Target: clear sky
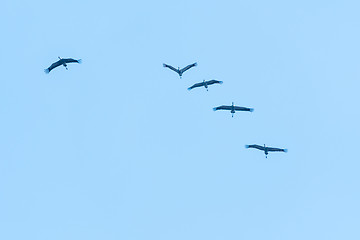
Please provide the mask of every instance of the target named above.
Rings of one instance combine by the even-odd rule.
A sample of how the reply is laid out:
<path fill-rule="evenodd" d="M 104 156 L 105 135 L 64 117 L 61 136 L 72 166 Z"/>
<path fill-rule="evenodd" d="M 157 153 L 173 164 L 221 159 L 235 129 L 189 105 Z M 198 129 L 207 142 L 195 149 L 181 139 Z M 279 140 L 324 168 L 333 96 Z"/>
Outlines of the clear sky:
<path fill-rule="evenodd" d="M 114 240 L 199 240 L 245 239 L 249 240 L 360 239 L 359 145 L 360 129 L 359 93 L 360 85 L 360 1 L 225 1 L 27 1 L 3 0 L 0 9 L 0 70 L 0 239 L 13 240 L 95 240 L 99 239 Z M 212 107 L 231 103 L 256 109 L 253 113 L 241 112 L 234 115 L 223 111 L 213 112 Z M 290 149 L 288 153 L 271 153 L 267 160 L 263 152 L 243 147 L 247 144 L 262 144 Z M 56 61 L 58 57 L 82 59 L 82 64 L 69 64 L 69 70 L 60 67 L 47 74 L 42 71 Z M 208 92 L 202 88 L 187 91 L 187 87 L 204 79 L 219 79 L 225 84 L 210 87 Z M 163 63 L 183 67 L 197 61 L 198 66 L 184 73 L 182 80 L 171 70 L 162 67 Z"/>

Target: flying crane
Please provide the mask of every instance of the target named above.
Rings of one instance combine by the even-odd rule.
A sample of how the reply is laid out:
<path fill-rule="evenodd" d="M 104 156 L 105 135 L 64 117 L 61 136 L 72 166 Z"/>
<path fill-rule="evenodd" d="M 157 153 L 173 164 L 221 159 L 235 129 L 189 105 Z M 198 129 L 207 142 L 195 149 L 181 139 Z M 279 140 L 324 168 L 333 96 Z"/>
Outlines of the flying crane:
<path fill-rule="evenodd" d="M 217 107 L 213 108 L 214 111 L 221 110 L 230 110 L 232 114 L 232 118 L 233 116 L 236 110 L 237 111 L 246 111 L 253 112 L 254 110 L 253 108 L 249 108 L 245 107 L 234 106 L 234 102 L 233 101 L 231 106 L 224 105 Z"/>
<path fill-rule="evenodd" d="M 188 88 L 188 90 L 192 90 L 191 89 L 204 86 L 208 92 L 208 86 L 214 84 L 221 84 L 224 82 L 216 80 L 211 80 L 207 81 L 203 80 L 203 82 L 197 83 L 192 86 Z"/>
<path fill-rule="evenodd" d="M 196 61 L 195 63 L 189 65 L 181 69 L 178 66 L 178 69 L 177 69 L 174 67 L 170 65 L 164 63 L 163 66 L 164 67 L 166 67 L 174 71 L 179 74 L 180 78 L 182 78 L 182 74 L 186 71 L 193 67 L 197 66 L 197 65 Z"/>
<path fill-rule="evenodd" d="M 57 67 L 63 65 L 68 71 L 67 64 L 68 63 L 81 63 L 82 61 L 81 59 L 77 60 L 70 58 L 62 58 L 58 57 L 59 59 L 58 61 L 54 63 L 48 68 L 44 70 L 47 74 L 52 70 Z"/>
<path fill-rule="evenodd" d="M 266 159 L 268 154 L 270 152 L 287 152 L 287 149 L 283 149 L 279 148 L 267 147 L 264 143 L 264 146 L 259 146 L 261 145 L 252 144 L 254 145 L 245 145 L 246 148 L 254 148 L 259 150 L 264 151 L 264 152 L 266 156 Z"/>

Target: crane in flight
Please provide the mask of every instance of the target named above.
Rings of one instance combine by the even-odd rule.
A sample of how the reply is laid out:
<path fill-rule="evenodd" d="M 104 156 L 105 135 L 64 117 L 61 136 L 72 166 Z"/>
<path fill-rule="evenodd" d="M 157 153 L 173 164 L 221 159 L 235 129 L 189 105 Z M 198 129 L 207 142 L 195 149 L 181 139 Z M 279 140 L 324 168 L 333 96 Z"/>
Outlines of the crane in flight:
<path fill-rule="evenodd" d="M 182 74 L 186 71 L 193 67 L 197 66 L 197 65 L 196 61 L 195 63 L 189 65 L 181 69 L 178 66 L 178 69 L 177 69 L 174 67 L 170 65 L 164 63 L 163 66 L 164 67 L 166 67 L 174 71 L 179 74 L 181 80 L 182 76 Z"/>
<path fill-rule="evenodd" d="M 81 63 L 82 61 L 81 59 L 77 60 L 70 58 L 62 58 L 58 57 L 59 59 L 58 61 L 54 63 L 48 68 L 44 70 L 47 74 L 52 70 L 57 67 L 63 65 L 68 71 L 67 64 L 68 63 Z"/>
<path fill-rule="evenodd" d="M 266 156 L 266 159 L 268 154 L 270 152 L 287 152 L 287 149 L 276 148 L 272 147 L 267 147 L 264 143 L 264 146 L 259 146 L 261 145 L 252 144 L 254 145 L 245 145 L 245 148 L 254 148 L 259 150 L 264 151 L 264 152 Z"/>
<path fill-rule="evenodd" d="M 254 110 L 253 108 L 249 108 L 245 107 L 234 106 L 234 102 L 233 101 L 231 106 L 224 105 L 217 107 L 213 108 L 214 111 L 221 110 L 230 110 L 232 114 L 232 118 L 233 116 L 236 110 L 237 111 L 246 111 L 253 112 Z"/>
<path fill-rule="evenodd" d="M 207 81 L 203 80 L 203 82 L 197 83 L 192 86 L 188 88 L 188 90 L 192 90 L 194 88 L 200 87 L 204 86 L 208 92 L 208 86 L 214 84 L 221 84 L 224 82 L 216 80 L 211 80 Z"/>

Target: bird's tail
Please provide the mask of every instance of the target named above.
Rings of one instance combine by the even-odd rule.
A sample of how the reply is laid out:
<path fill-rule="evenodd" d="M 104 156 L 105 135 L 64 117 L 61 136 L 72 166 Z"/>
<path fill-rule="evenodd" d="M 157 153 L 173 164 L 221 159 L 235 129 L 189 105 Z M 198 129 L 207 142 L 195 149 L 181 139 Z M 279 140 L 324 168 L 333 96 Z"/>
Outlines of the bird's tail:
<path fill-rule="evenodd" d="M 249 145 L 245 145 L 245 148 L 249 148 Z"/>
<path fill-rule="evenodd" d="M 288 152 L 288 149 L 284 149 L 284 152 Z"/>
<path fill-rule="evenodd" d="M 82 59 L 77 60 L 78 63 L 81 64 L 82 63 Z"/>
<path fill-rule="evenodd" d="M 186 89 L 190 91 L 192 88 L 190 87 Z"/>
<path fill-rule="evenodd" d="M 252 112 L 255 110 L 252 108 L 251 107 L 249 111 Z"/>
<path fill-rule="evenodd" d="M 167 67 L 168 66 L 164 63 L 163 62 L 163 67 Z"/>
<path fill-rule="evenodd" d="M 223 84 L 223 81 L 219 81 L 219 84 Z"/>
<path fill-rule="evenodd" d="M 44 72 L 47 74 L 50 72 L 49 69 L 44 69 Z"/>
<path fill-rule="evenodd" d="M 218 109 L 215 107 L 214 106 L 213 111 L 216 111 Z"/>

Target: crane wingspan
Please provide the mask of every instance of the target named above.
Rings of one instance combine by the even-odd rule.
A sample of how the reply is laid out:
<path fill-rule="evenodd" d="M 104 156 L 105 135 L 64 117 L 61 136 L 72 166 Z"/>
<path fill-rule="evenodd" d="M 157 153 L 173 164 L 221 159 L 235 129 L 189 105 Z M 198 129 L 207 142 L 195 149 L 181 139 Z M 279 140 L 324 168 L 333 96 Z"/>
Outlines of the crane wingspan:
<path fill-rule="evenodd" d="M 268 151 L 279 152 L 287 152 L 287 149 L 283 149 L 279 148 L 268 147 L 267 149 Z"/>
<path fill-rule="evenodd" d="M 203 86 L 205 84 L 201 83 L 197 83 L 188 88 L 188 90 L 190 90 L 194 88 Z"/>
<path fill-rule="evenodd" d="M 253 148 L 264 151 L 266 149 L 264 147 L 259 145 L 254 144 L 252 145 L 247 145 L 244 147 L 249 148 Z"/>
<path fill-rule="evenodd" d="M 222 81 L 214 80 L 210 80 L 206 82 L 208 84 L 206 85 L 218 84 L 222 84 L 223 82 Z"/>
<path fill-rule="evenodd" d="M 163 66 L 164 67 L 166 67 L 178 73 L 179 73 L 179 70 L 170 65 L 168 65 L 164 63 Z"/>
<path fill-rule="evenodd" d="M 223 105 L 218 107 L 213 108 L 214 111 L 221 110 L 230 110 L 233 108 L 230 106 Z"/>
<path fill-rule="evenodd" d="M 236 106 L 233 108 L 237 111 L 248 111 L 252 112 L 254 110 L 252 108 L 240 107 Z"/>
<path fill-rule="evenodd" d="M 189 69 L 198 65 L 197 64 L 196 62 L 194 63 L 189 65 L 181 69 L 180 72 L 183 73 Z"/>
<path fill-rule="evenodd" d="M 61 65 L 62 65 L 61 60 L 58 61 L 54 63 L 48 68 L 44 70 L 46 74 L 47 73 L 48 73 L 53 69 Z"/>

